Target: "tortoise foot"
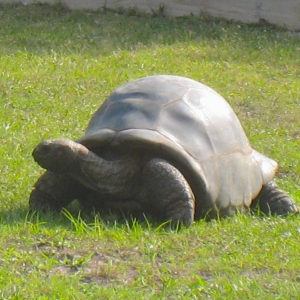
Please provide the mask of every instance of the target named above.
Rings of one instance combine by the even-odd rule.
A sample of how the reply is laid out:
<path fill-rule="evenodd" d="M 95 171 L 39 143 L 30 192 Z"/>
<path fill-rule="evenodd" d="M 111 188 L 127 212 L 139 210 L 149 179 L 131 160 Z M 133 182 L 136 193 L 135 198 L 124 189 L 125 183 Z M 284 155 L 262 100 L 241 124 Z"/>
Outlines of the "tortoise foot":
<path fill-rule="evenodd" d="M 84 189 L 76 182 L 71 178 L 65 174 L 61 174 L 50 171 L 46 171 L 38 180 L 35 184 L 35 187 L 32 191 L 29 200 L 29 207 L 30 211 L 35 211 L 37 210 L 46 212 L 47 211 L 55 211 L 59 212 L 62 208 L 67 206 L 69 204 L 74 200 L 79 198 L 84 193 Z"/>
<path fill-rule="evenodd" d="M 275 182 L 272 181 L 265 185 L 259 195 L 254 200 L 251 206 L 252 209 L 260 212 L 266 215 L 273 215 L 282 216 L 299 213 L 299 208 L 291 198 L 285 193 L 279 189 Z"/>
<path fill-rule="evenodd" d="M 151 159 L 145 166 L 143 173 L 143 181 L 146 192 L 147 203 L 149 210 L 153 212 L 152 214 L 159 222 L 170 222 L 172 227 L 177 227 L 181 225 L 188 226 L 194 221 L 195 205 L 195 198 L 189 185 L 183 175 L 173 166 L 163 159 Z"/>
<path fill-rule="evenodd" d="M 33 189 L 30 195 L 29 202 L 29 209 L 31 212 L 38 211 L 46 212 L 49 211 L 57 212 L 61 211 L 62 207 L 62 206 L 59 202 L 52 198 L 47 194 L 37 189 Z"/>

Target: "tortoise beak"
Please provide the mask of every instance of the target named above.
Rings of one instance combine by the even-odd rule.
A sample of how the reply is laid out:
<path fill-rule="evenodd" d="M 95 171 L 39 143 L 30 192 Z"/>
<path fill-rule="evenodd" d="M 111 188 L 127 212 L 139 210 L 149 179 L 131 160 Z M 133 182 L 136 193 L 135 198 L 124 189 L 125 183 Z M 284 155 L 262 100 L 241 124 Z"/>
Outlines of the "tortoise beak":
<path fill-rule="evenodd" d="M 36 162 L 42 167 L 48 169 L 49 165 L 49 162 L 51 165 L 51 158 L 53 158 L 53 151 L 52 146 L 53 144 L 51 140 L 47 140 L 43 141 L 35 147 L 32 153 L 32 155 L 35 161 Z"/>
<path fill-rule="evenodd" d="M 50 149 L 49 144 L 50 146 L 51 142 L 47 140 L 46 140 L 44 141 L 43 141 L 35 147 L 32 153 L 32 155 L 35 160 L 39 158 L 39 157 L 43 157 L 49 153 Z"/>
<path fill-rule="evenodd" d="M 67 139 L 51 139 L 43 141 L 34 148 L 32 155 L 34 159 L 42 168 L 53 171 L 58 172 L 65 172 L 69 170 L 71 165 L 74 163 L 74 156 L 76 156 L 76 148 L 77 147 L 73 146 L 77 144 L 72 141 Z"/>

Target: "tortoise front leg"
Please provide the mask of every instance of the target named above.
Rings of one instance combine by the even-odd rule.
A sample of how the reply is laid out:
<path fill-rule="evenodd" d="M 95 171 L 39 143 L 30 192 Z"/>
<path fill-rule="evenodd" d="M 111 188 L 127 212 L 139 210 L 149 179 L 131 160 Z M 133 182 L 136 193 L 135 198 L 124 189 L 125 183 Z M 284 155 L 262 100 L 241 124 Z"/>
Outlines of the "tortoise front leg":
<path fill-rule="evenodd" d="M 257 197 L 252 201 L 251 209 L 256 210 L 266 215 L 278 215 L 276 216 L 286 215 L 299 212 L 299 209 L 292 199 L 286 194 L 280 190 L 274 181 L 270 181 L 268 184 L 264 185 L 261 191 Z"/>
<path fill-rule="evenodd" d="M 64 207 L 65 207 L 74 200 L 79 198 L 84 192 L 84 188 L 76 181 L 66 174 L 63 174 L 50 171 L 46 171 L 38 180 L 35 184 L 35 186 L 31 193 L 29 201 L 29 207 L 31 211 L 40 210 L 45 211 L 49 210 L 56 211 L 60 211 Z"/>
<path fill-rule="evenodd" d="M 181 225 L 189 226 L 194 221 L 195 203 L 195 199 L 191 189 L 183 175 L 173 166 L 166 161 L 161 159 L 153 159 L 146 163 L 142 173 L 142 182 L 145 201 L 145 212 L 150 211 L 154 217 L 160 221 L 171 221 L 171 225 L 183 224 Z"/>

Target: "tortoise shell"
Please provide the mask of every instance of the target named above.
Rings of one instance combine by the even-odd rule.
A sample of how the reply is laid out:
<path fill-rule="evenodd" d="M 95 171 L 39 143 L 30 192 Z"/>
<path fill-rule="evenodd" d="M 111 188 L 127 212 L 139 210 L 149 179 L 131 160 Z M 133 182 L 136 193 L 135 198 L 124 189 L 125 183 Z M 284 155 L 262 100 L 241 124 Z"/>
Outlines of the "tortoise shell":
<path fill-rule="evenodd" d="M 275 161 L 253 150 L 235 113 L 223 97 L 207 86 L 194 80 L 178 76 L 164 75 L 146 77 L 124 84 L 114 91 L 92 117 L 84 136 L 76 140 L 98 154 L 115 149 L 122 151 L 130 150 L 133 155 L 145 155 L 164 158 L 177 167 L 188 181 L 196 198 L 196 218 L 208 212 L 215 214 L 218 210 L 224 215 L 232 215 L 231 211 L 239 207 L 249 207 L 264 185 L 275 176 L 277 165 Z"/>

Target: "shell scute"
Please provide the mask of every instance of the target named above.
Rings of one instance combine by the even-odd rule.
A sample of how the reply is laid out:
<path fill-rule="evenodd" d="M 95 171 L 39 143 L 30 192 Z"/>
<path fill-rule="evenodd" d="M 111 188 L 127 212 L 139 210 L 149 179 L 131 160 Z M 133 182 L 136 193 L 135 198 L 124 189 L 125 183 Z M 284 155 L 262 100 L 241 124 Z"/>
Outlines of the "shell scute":
<path fill-rule="evenodd" d="M 237 207 L 249 207 L 250 203 L 258 194 L 263 186 L 274 177 L 277 167 L 276 162 L 253 150 L 236 115 L 226 100 L 213 90 L 205 85 L 191 79 L 176 76 L 164 75 L 158 75 L 142 78 L 124 85 L 116 89 L 93 116 L 85 135 L 77 141 L 91 148 L 117 146 L 122 150 L 133 147 L 134 151 L 164 158 L 168 160 L 178 168 L 191 186 L 197 200 L 198 211 L 216 211 L 218 207 L 226 213 L 230 213 Z"/>

